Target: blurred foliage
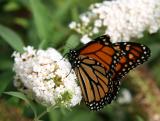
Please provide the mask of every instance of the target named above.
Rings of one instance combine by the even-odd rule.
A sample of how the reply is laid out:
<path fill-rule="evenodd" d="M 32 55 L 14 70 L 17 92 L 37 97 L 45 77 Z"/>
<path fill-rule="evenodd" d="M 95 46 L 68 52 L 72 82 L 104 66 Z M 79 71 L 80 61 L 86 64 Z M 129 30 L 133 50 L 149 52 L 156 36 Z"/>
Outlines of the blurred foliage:
<path fill-rule="evenodd" d="M 88 6 L 92 3 L 101 2 L 101 0 L 88 0 L 84 1 L 78 0 L 18 0 L 0 0 L 0 93 L 0 107 L 0 121 L 8 121 L 12 120 L 23 121 L 28 121 L 33 119 L 34 114 L 29 105 L 31 105 L 32 109 L 41 112 L 44 110 L 44 107 L 36 103 L 32 104 L 23 96 L 19 93 L 13 93 L 7 91 L 16 91 L 13 85 L 13 77 L 14 73 L 12 72 L 13 60 L 11 56 L 14 50 L 21 52 L 23 52 L 22 47 L 24 46 L 31 45 L 37 48 L 42 48 L 53 47 L 57 49 L 62 53 L 66 53 L 69 49 L 77 47 L 80 43 L 78 35 L 69 29 L 68 24 L 74 20 L 78 21 L 78 18 L 81 13 L 87 10 Z M 144 110 L 139 107 L 138 102 L 134 101 L 130 104 L 121 105 L 115 102 L 110 105 L 106 106 L 102 111 L 98 112 L 90 112 L 84 104 L 79 105 L 68 111 L 68 110 L 63 108 L 57 109 L 50 111 L 47 115 L 43 116 L 43 120 L 58 121 L 112 121 L 144 121 L 148 120 L 146 114 L 148 112 L 143 112 Z M 160 87 L 160 32 L 150 35 L 148 33 L 144 33 L 144 37 L 138 40 L 140 43 L 144 43 L 150 47 L 152 54 L 152 56 L 148 62 L 144 65 L 147 69 L 147 74 L 151 75 L 152 79 L 155 83 L 155 85 Z M 126 88 L 130 89 L 134 96 L 137 92 L 133 89 L 133 85 L 131 85 L 129 77 L 123 80 L 125 80 L 121 88 Z M 11 96 L 6 95 L 1 92 L 8 92 Z M 156 102 L 155 97 L 150 103 Z M 23 98 L 24 102 L 16 97 L 18 97 Z M 148 80 L 142 77 L 141 80 L 146 81 Z M 135 81 L 141 73 L 134 78 Z"/>

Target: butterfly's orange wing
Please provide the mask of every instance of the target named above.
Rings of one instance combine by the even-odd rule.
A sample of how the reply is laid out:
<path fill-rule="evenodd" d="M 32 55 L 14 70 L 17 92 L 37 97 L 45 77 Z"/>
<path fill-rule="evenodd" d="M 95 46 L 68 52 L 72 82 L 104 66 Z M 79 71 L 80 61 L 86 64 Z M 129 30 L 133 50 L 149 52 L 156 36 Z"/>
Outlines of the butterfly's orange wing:
<path fill-rule="evenodd" d="M 110 41 L 110 40 L 109 36 L 104 35 L 95 39 L 95 41 L 90 42 L 83 47 L 79 50 L 71 52 L 69 58 L 73 68 L 75 71 L 79 81 L 82 92 L 82 94 L 86 103 L 92 111 L 93 110 L 99 110 L 106 104 L 111 102 L 116 96 L 117 95 L 120 84 L 120 79 L 126 74 L 133 68 L 142 63 L 146 61 L 150 55 L 150 49 L 145 46 L 140 44 L 129 42 L 125 43 L 121 42 L 113 44 Z"/>
<path fill-rule="evenodd" d="M 132 69 L 143 63 L 148 60 L 148 59 L 150 56 L 150 49 L 146 46 L 141 44 L 130 42 L 121 42 L 113 44 L 114 49 L 117 50 L 120 56 L 119 56 L 120 58 L 118 63 L 116 64 L 115 69 L 113 72 L 112 78 L 111 78 L 113 82 L 114 86 L 113 87 L 113 91 L 112 95 L 116 95 L 117 91 L 118 89 L 119 91 L 119 86 L 121 82 L 120 80 Z"/>
<path fill-rule="evenodd" d="M 110 83 L 111 79 L 108 75 L 107 77 L 107 72 L 108 72 L 103 65 L 96 61 L 95 59 L 91 58 L 81 55 L 80 54 L 80 58 L 81 64 L 80 62 L 79 66 L 74 69 L 78 78 L 79 83 L 81 88 L 84 99 L 86 103 L 92 111 L 93 110 L 100 110 L 106 103 L 110 103 L 111 102 L 110 93 L 110 89 L 111 85 Z"/>
<path fill-rule="evenodd" d="M 113 44 L 114 49 L 118 51 L 120 55 L 120 61 L 116 64 L 115 71 L 115 75 L 111 78 L 120 78 L 125 75 L 125 74 L 129 72 L 129 70 L 130 70 L 139 65 L 143 63 L 148 60 L 148 59 L 150 56 L 150 49 L 146 46 L 141 44 L 130 42 L 121 42 Z"/>
<path fill-rule="evenodd" d="M 111 71 L 109 70 L 114 69 L 115 64 L 116 64 L 118 60 L 119 62 L 119 58 L 116 51 L 115 50 L 112 46 L 112 42 L 111 44 L 109 36 L 105 35 L 101 36 L 95 39 L 95 41 L 93 41 L 88 44 L 82 48 L 80 49 L 80 53 L 78 54 L 82 55 L 92 58 L 93 58 L 98 62 L 102 64 L 106 69 L 106 70 Z"/>

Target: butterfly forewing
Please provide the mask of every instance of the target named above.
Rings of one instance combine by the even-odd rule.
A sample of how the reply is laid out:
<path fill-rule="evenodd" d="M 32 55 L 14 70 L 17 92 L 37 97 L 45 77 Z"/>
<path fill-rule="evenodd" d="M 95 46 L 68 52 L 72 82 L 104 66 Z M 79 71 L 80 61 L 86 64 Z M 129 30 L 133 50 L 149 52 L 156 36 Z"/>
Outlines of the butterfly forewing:
<path fill-rule="evenodd" d="M 108 71 L 110 77 L 110 71 L 115 68 L 114 67 L 117 62 L 119 57 L 118 56 L 115 49 L 112 47 L 112 43 L 110 41 L 108 36 L 104 35 L 105 36 L 101 36 L 95 39 L 95 41 L 89 43 L 85 46 L 79 51 L 80 55 L 83 55 L 88 57 L 93 58 L 98 62 L 102 64 Z"/>

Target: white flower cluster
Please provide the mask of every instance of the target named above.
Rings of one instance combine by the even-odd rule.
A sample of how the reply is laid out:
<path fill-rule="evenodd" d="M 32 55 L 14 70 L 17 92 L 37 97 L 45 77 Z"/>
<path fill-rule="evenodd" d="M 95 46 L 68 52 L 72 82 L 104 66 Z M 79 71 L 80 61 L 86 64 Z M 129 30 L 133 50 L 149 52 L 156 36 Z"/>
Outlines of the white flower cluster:
<path fill-rule="evenodd" d="M 36 50 L 32 48 L 34 47 L 29 46 L 23 49 L 26 51 L 22 54 L 15 52 L 13 53 L 14 61 L 14 65 L 13 70 L 14 70 L 16 74 L 15 76 L 14 85 L 19 89 L 27 94 L 31 97 L 36 100 L 42 104 L 47 106 L 54 105 L 59 105 L 57 104 L 63 105 L 67 107 L 71 107 L 76 105 L 76 104 L 80 103 L 81 99 L 82 99 L 80 87 L 77 85 L 76 80 L 77 79 L 75 74 L 73 71 L 69 74 L 71 67 L 70 63 L 66 60 L 62 58 L 61 54 L 54 49 L 50 48 L 46 50 Z"/>
<path fill-rule="evenodd" d="M 94 35 L 98 34 L 102 35 L 103 34 L 108 34 L 113 42 L 122 41 L 128 41 L 133 38 L 138 38 L 143 36 L 143 31 L 148 31 L 149 33 L 153 33 L 157 32 L 160 27 L 160 0 L 115 0 L 111 1 L 105 1 L 101 3 L 98 3 L 91 5 L 88 11 L 80 16 L 80 21 L 81 22 L 77 23 L 74 21 L 70 23 L 69 27 L 74 30 L 83 35 L 81 39 L 82 43 L 86 43 L 89 42 Z"/>
<path fill-rule="evenodd" d="M 132 100 L 132 96 L 129 90 L 125 89 L 124 88 L 121 92 L 121 94 L 118 98 L 117 101 L 121 104 L 127 104 L 131 102 Z"/>

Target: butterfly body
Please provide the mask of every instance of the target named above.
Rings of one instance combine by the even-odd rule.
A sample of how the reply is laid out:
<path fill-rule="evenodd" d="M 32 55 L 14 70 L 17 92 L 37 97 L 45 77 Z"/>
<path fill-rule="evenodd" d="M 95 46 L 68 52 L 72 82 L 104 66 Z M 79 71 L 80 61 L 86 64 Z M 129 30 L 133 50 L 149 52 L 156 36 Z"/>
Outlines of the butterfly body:
<path fill-rule="evenodd" d="M 78 50 L 72 50 L 68 53 L 68 57 L 71 64 L 75 72 L 79 82 L 84 100 L 88 107 L 92 110 L 98 110 L 102 109 L 105 105 L 111 103 L 112 100 L 117 96 L 119 88 L 121 82 L 120 81 L 123 76 L 124 76 L 133 68 L 147 60 L 150 54 L 150 51 L 146 46 L 135 43 L 130 43 L 132 42 L 126 43 L 119 43 L 111 44 L 109 36 L 105 35 L 104 35 L 95 39 L 94 41 L 90 42 L 80 49 Z"/>

